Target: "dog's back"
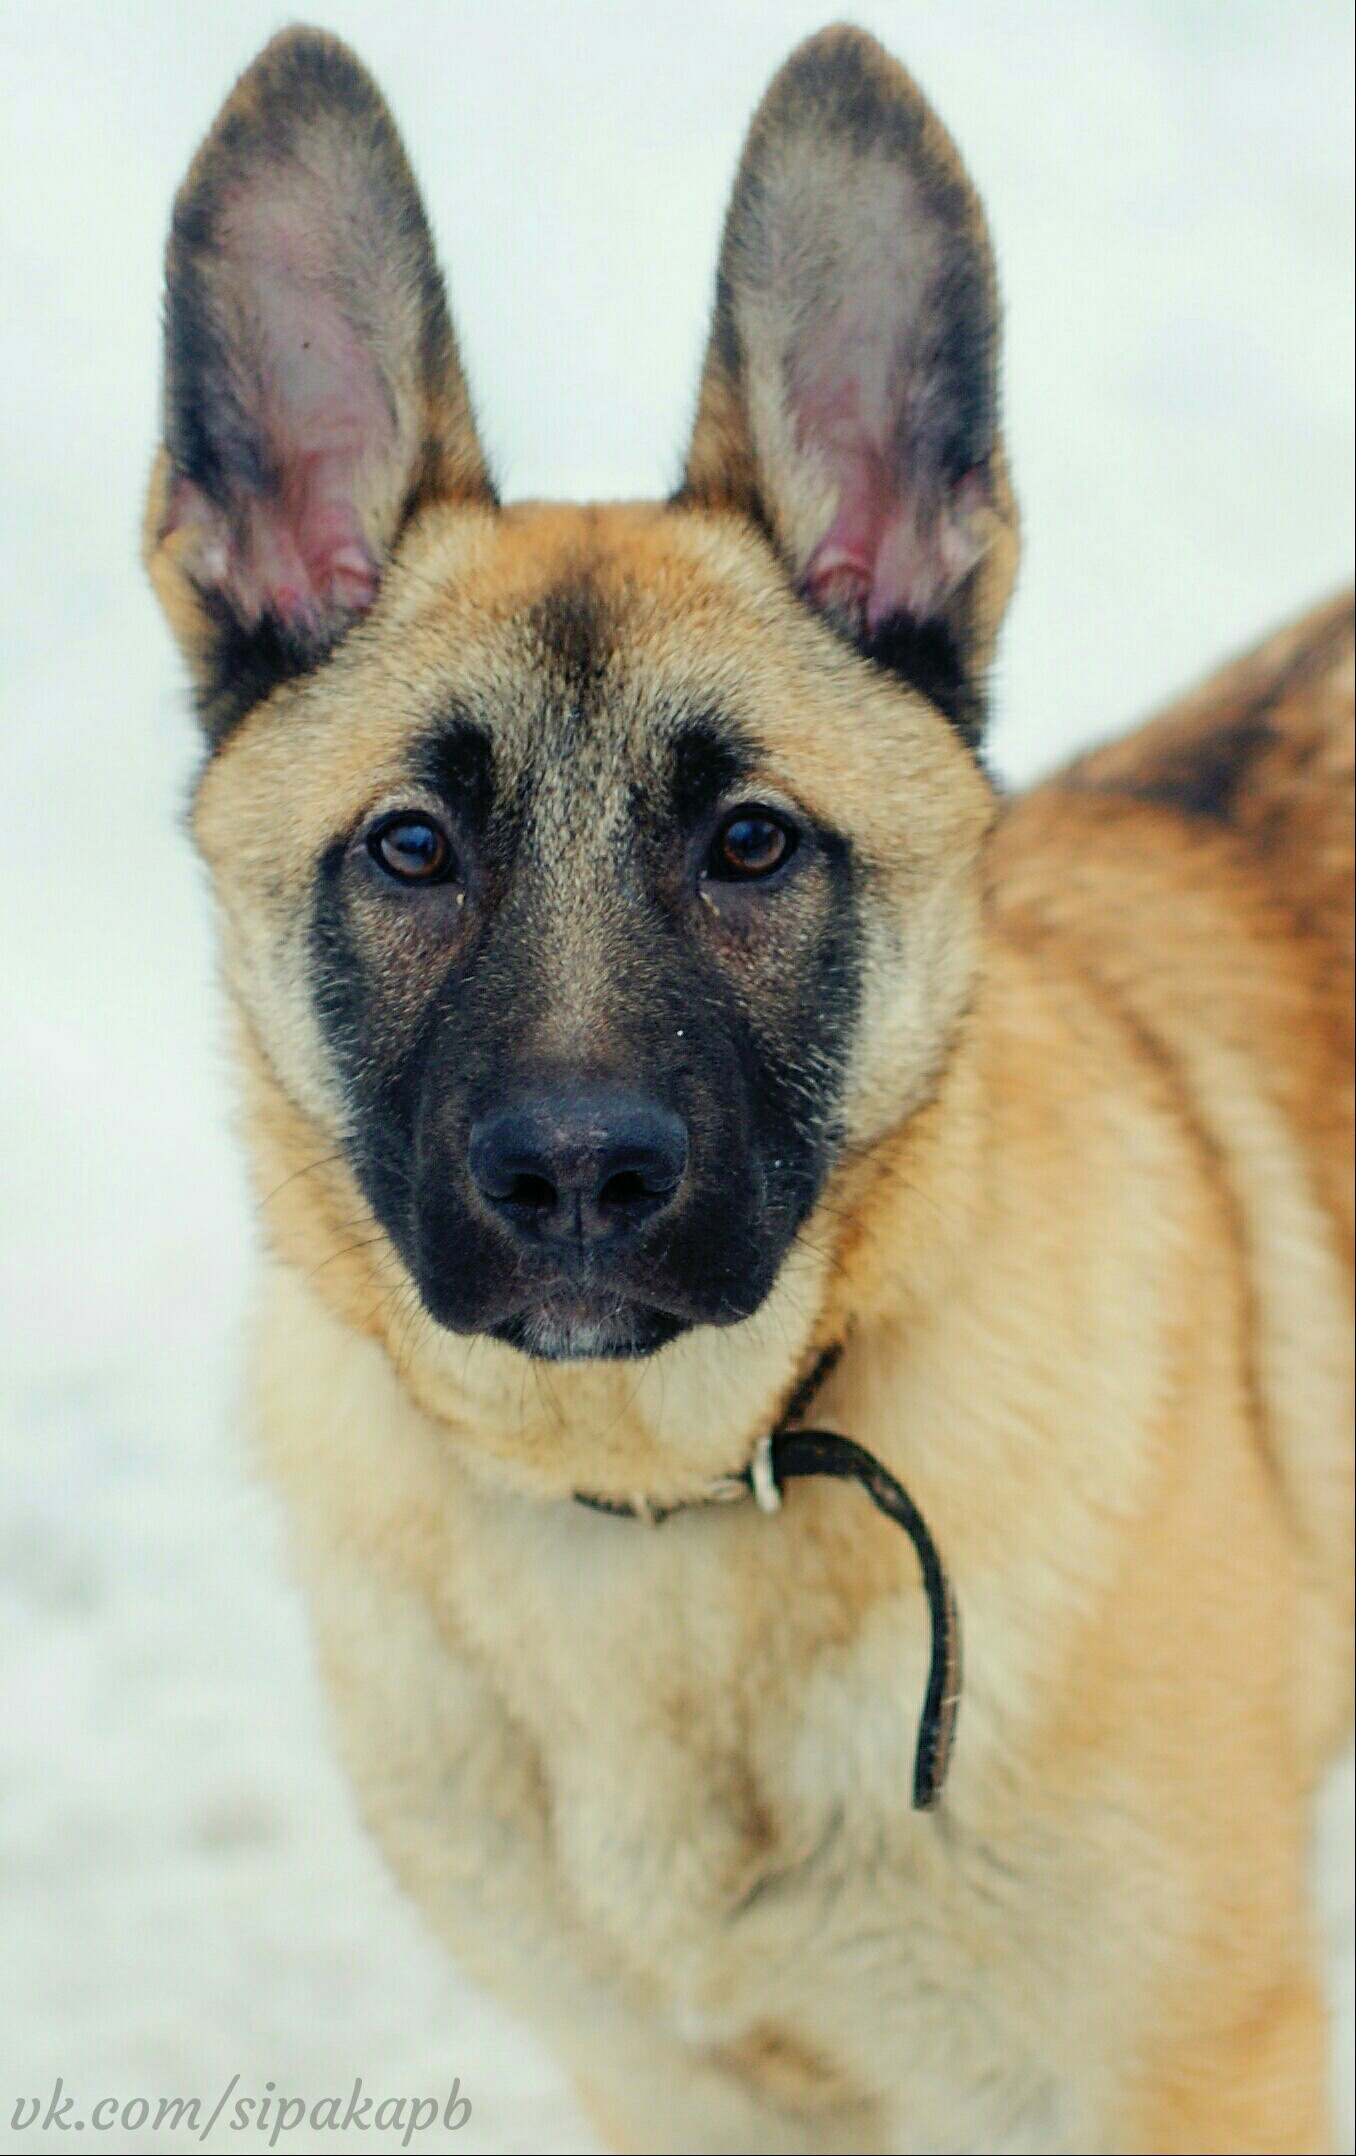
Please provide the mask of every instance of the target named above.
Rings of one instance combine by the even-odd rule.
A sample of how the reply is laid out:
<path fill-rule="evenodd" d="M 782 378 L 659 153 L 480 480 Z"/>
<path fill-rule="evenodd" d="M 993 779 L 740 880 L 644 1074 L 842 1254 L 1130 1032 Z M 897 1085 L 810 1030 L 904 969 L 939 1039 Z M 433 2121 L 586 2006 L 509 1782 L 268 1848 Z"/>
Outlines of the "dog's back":
<path fill-rule="evenodd" d="M 1352 1441 L 1349 1303 L 1353 1240 L 1353 614 L 1348 593 L 1289 625 L 1137 732 L 1087 756 L 1012 806 L 996 839 L 993 903 L 1023 935 L 1055 938 L 1115 997 L 1174 1072 L 1183 1105 L 1226 1188 L 1252 1288 L 1258 1427 L 1313 1565 L 1316 1631 L 1304 1677 L 1318 1756 L 1338 1737 L 1350 1713 Z"/>

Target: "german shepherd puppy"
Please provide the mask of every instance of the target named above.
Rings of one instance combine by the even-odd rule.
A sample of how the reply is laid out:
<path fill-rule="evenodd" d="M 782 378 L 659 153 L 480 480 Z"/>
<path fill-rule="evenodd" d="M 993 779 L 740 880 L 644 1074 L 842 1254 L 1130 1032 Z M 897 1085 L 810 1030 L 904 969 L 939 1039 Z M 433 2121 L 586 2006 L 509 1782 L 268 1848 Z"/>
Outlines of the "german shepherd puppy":
<path fill-rule="evenodd" d="M 1326 2150 L 1326 2036 L 1304 1880 L 1308 1800 L 1350 1714 L 1351 628 L 1345 602 L 1286 630 L 1163 719 L 1006 806 L 980 762 L 986 675 L 1018 551 L 999 423 L 996 280 L 982 212 L 953 146 L 910 78 L 866 35 L 836 27 L 794 53 L 754 119 L 726 228 L 696 427 L 679 491 L 661 505 L 502 507 L 480 449 L 425 218 L 391 118 L 356 60 L 312 30 L 280 36 L 239 82 L 183 184 L 169 240 L 164 438 L 147 515 L 149 569 L 188 662 L 209 747 L 193 822 L 217 895 L 269 1266 L 260 1302 L 257 1437 L 289 1507 L 343 1749 L 374 1834 L 459 1959 L 557 2047 L 612 2146 L 641 2150 Z M 798 1482 L 776 1518 L 730 1492 L 816 1373 L 815 1420 L 856 1443 L 912 1498 L 951 1576 L 967 1667 L 951 1775 L 931 1812 L 910 1807 L 910 1773 L 932 1637 L 914 1550 L 851 1483 Z"/>

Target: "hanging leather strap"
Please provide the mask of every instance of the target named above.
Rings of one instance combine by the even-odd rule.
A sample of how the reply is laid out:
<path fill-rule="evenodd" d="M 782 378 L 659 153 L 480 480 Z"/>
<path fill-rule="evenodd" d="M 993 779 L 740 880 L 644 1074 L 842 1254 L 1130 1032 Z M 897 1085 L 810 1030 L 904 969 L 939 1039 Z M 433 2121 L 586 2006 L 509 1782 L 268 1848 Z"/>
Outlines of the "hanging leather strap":
<path fill-rule="evenodd" d="M 957 1604 L 934 1541 L 918 1509 L 902 1485 L 870 1453 L 849 1439 L 822 1430 L 779 1430 L 770 1440 L 770 1467 L 777 1488 L 793 1477 L 824 1475 L 856 1480 L 880 1511 L 896 1522 L 910 1536 L 919 1560 L 931 1622 L 932 1643 L 929 1673 L 915 1751 L 913 1807 L 923 1811 L 934 1809 L 940 1798 L 951 1756 L 962 1681 L 961 1635 Z"/>

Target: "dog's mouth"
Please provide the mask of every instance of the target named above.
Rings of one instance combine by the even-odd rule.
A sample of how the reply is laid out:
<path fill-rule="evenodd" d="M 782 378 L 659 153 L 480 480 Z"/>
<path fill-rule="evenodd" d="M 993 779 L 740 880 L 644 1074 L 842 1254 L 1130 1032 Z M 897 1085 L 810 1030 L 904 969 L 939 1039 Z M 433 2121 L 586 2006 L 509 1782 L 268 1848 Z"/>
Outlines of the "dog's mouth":
<path fill-rule="evenodd" d="M 553 1265 L 525 1278 L 522 1267 L 495 1285 L 474 1312 L 452 1314 L 433 1307 L 433 1314 L 456 1330 L 481 1332 L 538 1360 L 555 1362 L 646 1358 L 694 1327 L 727 1327 L 745 1321 L 761 1304 L 776 1275 L 770 1252 L 744 1249 L 739 1252 L 745 1263 L 710 1265 L 709 1276 L 695 1281 L 670 1268 L 635 1263 L 614 1269 L 594 1263 Z"/>
<path fill-rule="evenodd" d="M 691 1326 L 694 1320 L 637 1302 L 554 1296 L 531 1308 L 517 1312 L 488 1327 L 491 1336 L 540 1361 L 563 1362 L 608 1359 L 641 1359 L 654 1353 Z"/>

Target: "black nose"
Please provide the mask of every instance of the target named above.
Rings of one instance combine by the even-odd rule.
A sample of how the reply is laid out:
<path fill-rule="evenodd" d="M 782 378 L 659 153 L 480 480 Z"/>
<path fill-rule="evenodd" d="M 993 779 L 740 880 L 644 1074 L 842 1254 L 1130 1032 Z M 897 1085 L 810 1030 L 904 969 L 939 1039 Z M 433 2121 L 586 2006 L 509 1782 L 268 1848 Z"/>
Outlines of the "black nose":
<path fill-rule="evenodd" d="M 597 1084 L 527 1093 L 475 1122 L 469 1137 L 468 1164 L 475 1187 L 494 1213 L 524 1239 L 588 1245 L 620 1239 L 667 1207 L 676 1196 L 687 1168 L 687 1128 L 679 1116 L 644 1096 L 624 1088 Z"/>

